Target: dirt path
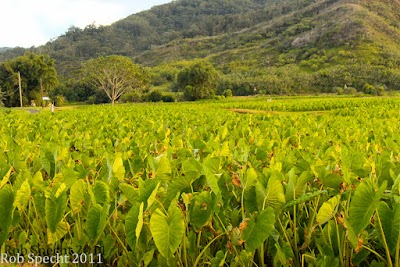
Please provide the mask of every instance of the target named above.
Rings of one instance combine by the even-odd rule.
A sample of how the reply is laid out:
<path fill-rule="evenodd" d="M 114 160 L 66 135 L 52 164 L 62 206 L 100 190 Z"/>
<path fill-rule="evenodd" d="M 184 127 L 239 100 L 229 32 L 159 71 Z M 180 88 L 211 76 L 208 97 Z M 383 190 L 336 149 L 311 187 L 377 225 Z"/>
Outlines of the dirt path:
<path fill-rule="evenodd" d="M 266 114 L 285 115 L 305 114 L 322 115 L 326 113 L 326 111 L 270 111 L 262 110 L 244 109 L 229 109 L 230 111 L 241 114 Z"/>
<path fill-rule="evenodd" d="M 39 110 L 33 109 L 28 109 L 25 111 L 27 111 L 31 114 L 35 114 L 39 112 Z"/>

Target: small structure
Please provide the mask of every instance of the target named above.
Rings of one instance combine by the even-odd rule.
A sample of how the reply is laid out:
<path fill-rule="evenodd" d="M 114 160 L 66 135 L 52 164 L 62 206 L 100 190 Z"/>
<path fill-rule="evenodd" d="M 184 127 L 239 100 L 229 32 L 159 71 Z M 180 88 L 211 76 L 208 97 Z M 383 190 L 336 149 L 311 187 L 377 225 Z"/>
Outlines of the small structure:
<path fill-rule="evenodd" d="M 49 106 L 51 104 L 51 100 L 48 96 L 44 96 L 43 98 L 42 96 L 42 107 Z"/>

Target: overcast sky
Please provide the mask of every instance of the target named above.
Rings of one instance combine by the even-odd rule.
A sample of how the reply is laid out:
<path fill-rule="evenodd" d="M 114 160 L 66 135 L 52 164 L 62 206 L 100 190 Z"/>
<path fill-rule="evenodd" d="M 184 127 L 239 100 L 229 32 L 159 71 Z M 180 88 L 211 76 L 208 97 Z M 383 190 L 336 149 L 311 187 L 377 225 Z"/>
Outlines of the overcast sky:
<path fill-rule="evenodd" d="M 82 28 L 94 22 L 98 25 L 108 25 L 131 14 L 136 13 L 140 11 L 149 9 L 153 6 L 170 2 L 173 0 L 1 0 L 0 7 L 0 47 L 14 47 L 18 46 L 23 47 L 39 46 L 44 44 L 52 38 L 58 37 L 66 32 L 71 25 Z"/>

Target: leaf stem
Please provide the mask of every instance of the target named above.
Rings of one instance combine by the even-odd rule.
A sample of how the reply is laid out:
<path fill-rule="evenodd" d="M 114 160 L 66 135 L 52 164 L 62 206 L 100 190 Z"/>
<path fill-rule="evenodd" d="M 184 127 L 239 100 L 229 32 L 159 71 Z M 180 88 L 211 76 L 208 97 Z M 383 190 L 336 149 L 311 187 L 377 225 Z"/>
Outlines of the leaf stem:
<path fill-rule="evenodd" d="M 219 235 L 209 242 L 200 253 L 196 259 L 195 263 L 194 263 L 193 267 L 197 267 L 201 259 L 201 258 L 205 252 L 211 245 L 212 243 L 220 237 L 224 235 L 226 234 L 224 234 L 223 233 Z"/>
<path fill-rule="evenodd" d="M 387 263 L 389 267 L 393 267 L 393 264 L 391 259 L 390 250 L 389 250 L 385 235 L 384 230 L 383 230 L 381 221 L 378 210 L 376 208 L 376 213 L 379 224 L 379 228 L 382 238 L 383 243 L 385 250 L 387 259 Z"/>

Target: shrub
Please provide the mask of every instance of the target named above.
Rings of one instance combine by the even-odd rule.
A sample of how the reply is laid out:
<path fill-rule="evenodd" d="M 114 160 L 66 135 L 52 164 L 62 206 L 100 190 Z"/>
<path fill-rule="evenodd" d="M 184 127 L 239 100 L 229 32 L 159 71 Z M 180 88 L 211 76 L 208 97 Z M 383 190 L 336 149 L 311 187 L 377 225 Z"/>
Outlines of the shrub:
<path fill-rule="evenodd" d="M 167 94 L 163 95 L 161 100 L 164 102 L 176 102 L 176 97 L 174 95 L 170 94 Z"/>
<path fill-rule="evenodd" d="M 66 101 L 65 97 L 62 95 L 57 95 L 55 99 L 55 105 L 61 107 L 65 105 Z"/>
<path fill-rule="evenodd" d="M 226 97 L 232 97 L 233 95 L 232 90 L 230 89 L 226 89 L 225 91 L 224 89 L 223 95 Z"/>
<path fill-rule="evenodd" d="M 149 93 L 146 98 L 147 98 L 147 101 L 152 102 L 159 102 L 161 101 L 163 96 L 161 92 L 157 91 L 153 91 Z"/>
<path fill-rule="evenodd" d="M 120 98 L 121 102 L 126 103 L 130 103 L 137 102 L 135 103 L 142 102 L 143 102 L 142 95 L 140 93 L 136 92 L 131 92 L 124 95 Z"/>
<path fill-rule="evenodd" d="M 344 90 L 344 94 L 355 95 L 357 94 L 358 90 L 356 88 L 352 87 L 346 87 Z"/>

